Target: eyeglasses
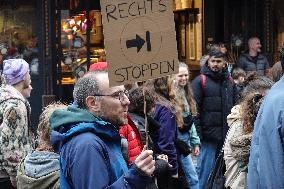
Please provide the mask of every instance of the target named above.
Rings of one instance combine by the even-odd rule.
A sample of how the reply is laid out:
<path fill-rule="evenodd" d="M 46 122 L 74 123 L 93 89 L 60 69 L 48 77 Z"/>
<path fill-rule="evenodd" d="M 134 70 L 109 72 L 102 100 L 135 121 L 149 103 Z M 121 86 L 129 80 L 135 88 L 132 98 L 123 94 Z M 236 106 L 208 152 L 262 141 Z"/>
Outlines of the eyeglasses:
<path fill-rule="evenodd" d="M 119 100 L 122 102 L 123 101 L 126 99 L 125 97 L 129 98 L 129 94 L 128 90 L 123 90 L 125 91 L 118 91 L 112 94 L 95 94 L 92 96 L 109 96 Z"/>

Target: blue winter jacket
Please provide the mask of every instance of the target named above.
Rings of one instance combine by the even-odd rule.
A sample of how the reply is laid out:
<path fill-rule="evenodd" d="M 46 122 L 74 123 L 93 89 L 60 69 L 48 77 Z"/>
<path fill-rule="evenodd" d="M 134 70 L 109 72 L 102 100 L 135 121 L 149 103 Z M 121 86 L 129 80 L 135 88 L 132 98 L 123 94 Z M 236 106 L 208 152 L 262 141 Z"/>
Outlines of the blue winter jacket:
<path fill-rule="evenodd" d="M 65 189 L 73 188 L 76 189 L 102 189 L 106 188 L 113 189 L 131 189 L 129 188 L 145 189 L 150 177 L 141 175 L 137 167 L 134 164 L 129 170 L 121 152 L 121 142 L 118 130 L 115 126 L 95 116 L 84 110 L 77 108 L 74 106 L 68 106 L 67 110 L 58 110 L 53 113 L 50 119 L 50 123 L 53 130 L 51 134 L 51 141 L 55 149 L 60 155 L 60 167 L 61 171 L 60 180 L 60 188 Z"/>
<path fill-rule="evenodd" d="M 283 147 L 284 131 L 284 77 L 282 77 L 281 80 L 276 83 L 269 92 L 259 110 L 258 115 L 255 122 L 250 153 L 250 157 L 248 167 L 248 189 L 284 189 L 284 145 Z"/>
<path fill-rule="evenodd" d="M 158 104 L 155 108 L 155 112 L 153 118 L 157 121 L 158 121 L 160 125 L 159 132 L 153 135 L 153 143 L 157 145 L 156 148 L 158 150 L 157 154 L 164 154 L 168 156 L 169 163 L 173 166 L 170 169 L 171 175 L 174 175 L 178 173 L 178 167 L 177 154 L 175 144 L 175 142 L 177 138 L 177 133 L 176 118 L 175 116 L 170 109 L 164 106 Z"/>

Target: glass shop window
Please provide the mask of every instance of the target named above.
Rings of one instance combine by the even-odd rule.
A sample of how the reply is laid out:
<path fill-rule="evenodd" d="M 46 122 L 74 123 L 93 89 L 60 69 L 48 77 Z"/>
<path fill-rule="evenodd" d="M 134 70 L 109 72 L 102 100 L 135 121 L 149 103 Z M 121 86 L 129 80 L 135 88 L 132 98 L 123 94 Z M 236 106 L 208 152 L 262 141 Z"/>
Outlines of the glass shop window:
<path fill-rule="evenodd" d="M 80 1 L 76 4 L 69 4 L 69 7 L 61 8 L 60 12 L 61 38 L 60 50 L 61 72 L 62 73 L 61 82 L 62 85 L 74 84 L 76 78 L 81 77 L 87 70 L 87 63 L 88 65 L 87 54 L 89 53 L 90 60 L 90 65 L 98 62 L 105 61 L 105 52 L 103 44 L 103 30 L 102 23 L 101 14 L 100 10 L 94 10 L 90 3 L 89 12 L 87 12 L 85 5 L 80 6 Z M 88 26 L 90 22 L 90 33 L 87 32 Z M 87 39 L 89 33 L 89 41 Z M 89 22 L 88 21 L 88 15 L 89 13 Z"/>
<path fill-rule="evenodd" d="M 0 1 L 0 61 L 1 71 L 2 67 L 3 60 L 7 59 L 16 58 L 22 58 L 26 60 L 30 65 L 31 75 L 39 75 L 38 65 L 39 66 L 38 52 L 39 54 L 38 45 L 37 34 L 36 5 L 36 1 L 22 1 L 22 2 L 3 0 L 5 1 Z"/>

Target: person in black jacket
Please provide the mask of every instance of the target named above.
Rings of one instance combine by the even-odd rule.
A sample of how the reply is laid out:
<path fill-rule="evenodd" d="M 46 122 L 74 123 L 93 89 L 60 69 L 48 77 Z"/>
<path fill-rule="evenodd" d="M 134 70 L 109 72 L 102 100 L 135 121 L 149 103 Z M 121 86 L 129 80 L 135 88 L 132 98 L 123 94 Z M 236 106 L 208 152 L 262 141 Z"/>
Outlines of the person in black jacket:
<path fill-rule="evenodd" d="M 201 69 L 200 75 L 193 80 L 192 85 L 195 100 L 197 104 L 198 115 L 195 120 L 195 123 L 197 131 L 201 140 L 201 153 L 198 158 L 198 168 L 200 184 L 200 189 L 203 189 L 205 184 L 214 165 L 215 160 L 223 144 L 228 130 L 227 117 L 236 101 L 238 96 L 236 87 L 233 80 L 230 76 L 224 60 L 224 54 L 219 51 L 214 51 L 209 54 L 209 59 Z"/>

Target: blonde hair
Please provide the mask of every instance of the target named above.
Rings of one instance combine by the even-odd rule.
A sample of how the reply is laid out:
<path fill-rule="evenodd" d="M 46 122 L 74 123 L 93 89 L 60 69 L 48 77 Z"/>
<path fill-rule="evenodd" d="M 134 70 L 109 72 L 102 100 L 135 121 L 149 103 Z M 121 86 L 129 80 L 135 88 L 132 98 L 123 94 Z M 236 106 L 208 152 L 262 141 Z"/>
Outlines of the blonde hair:
<path fill-rule="evenodd" d="M 194 100 L 192 88 L 191 83 L 188 81 L 187 85 L 184 88 L 186 96 L 187 101 L 190 106 L 191 113 L 193 116 L 197 116 L 197 108 L 196 101 Z M 187 64 L 183 62 L 180 62 L 179 64 L 179 68 L 183 67 L 187 69 L 189 74 L 189 78 L 191 73 Z"/>
<path fill-rule="evenodd" d="M 39 120 L 39 124 L 37 130 L 37 132 L 39 136 L 39 147 L 44 148 L 52 149 L 52 146 L 50 140 L 51 127 L 49 121 L 49 119 L 54 111 L 60 109 L 67 109 L 67 105 L 64 104 L 60 102 L 55 102 L 43 108 L 43 111 L 40 116 Z"/>

